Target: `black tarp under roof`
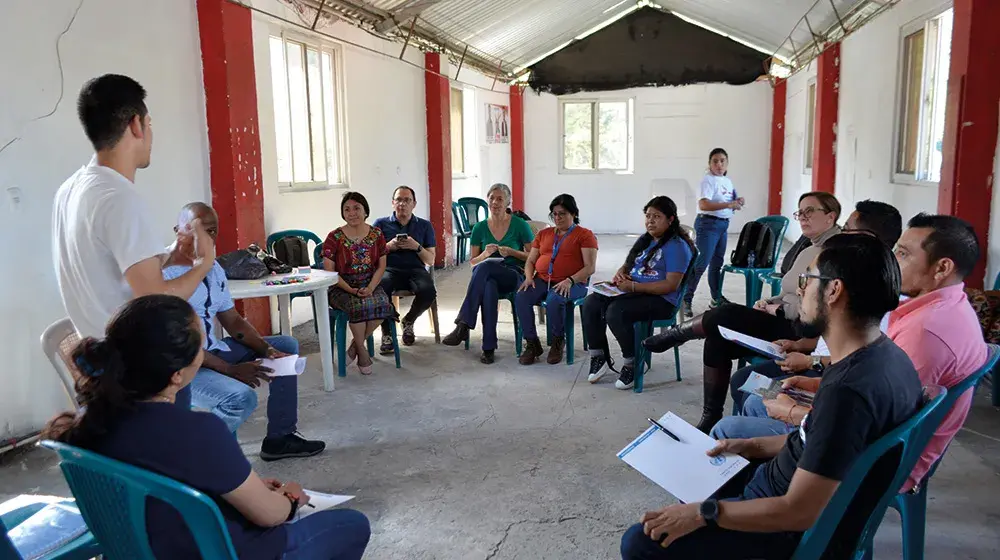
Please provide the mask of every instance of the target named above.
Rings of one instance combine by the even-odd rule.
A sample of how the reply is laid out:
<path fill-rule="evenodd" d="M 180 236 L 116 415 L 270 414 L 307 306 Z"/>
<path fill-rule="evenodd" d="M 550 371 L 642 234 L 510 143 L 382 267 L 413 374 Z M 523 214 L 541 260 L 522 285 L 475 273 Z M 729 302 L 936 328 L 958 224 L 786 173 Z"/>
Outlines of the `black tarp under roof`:
<path fill-rule="evenodd" d="M 534 90 L 558 95 L 586 91 L 606 91 L 648 86 L 676 86 L 711 82 L 741 85 L 751 83 L 767 73 L 765 62 L 770 56 L 656 8 L 644 7 L 585 38 L 571 44 L 531 66 L 528 84 Z"/>

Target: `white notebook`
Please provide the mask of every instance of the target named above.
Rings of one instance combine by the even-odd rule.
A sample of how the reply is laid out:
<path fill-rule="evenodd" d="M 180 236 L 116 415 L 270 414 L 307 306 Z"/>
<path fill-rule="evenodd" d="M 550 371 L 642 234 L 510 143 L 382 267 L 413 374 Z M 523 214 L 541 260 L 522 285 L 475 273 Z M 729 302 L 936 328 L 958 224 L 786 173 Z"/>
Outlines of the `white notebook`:
<path fill-rule="evenodd" d="M 326 494 L 310 490 L 303 490 L 309 497 L 309 503 L 299 508 L 292 522 L 298 521 L 315 513 L 335 507 L 353 499 L 356 496 Z"/>
<path fill-rule="evenodd" d="M 750 463 L 742 457 L 734 454 L 726 454 L 715 457 L 706 456 L 706 452 L 715 446 L 716 441 L 693 426 L 670 412 L 659 418 L 659 423 L 679 438 L 679 443 L 655 426 L 651 426 L 619 453 L 618 457 L 684 503 L 703 502 Z"/>
<path fill-rule="evenodd" d="M 731 341 L 759 353 L 772 359 L 782 360 L 787 356 L 780 346 L 764 340 L 746 335 L 721 326 L 719 326 L 719 332 L 724 339 Z"/>

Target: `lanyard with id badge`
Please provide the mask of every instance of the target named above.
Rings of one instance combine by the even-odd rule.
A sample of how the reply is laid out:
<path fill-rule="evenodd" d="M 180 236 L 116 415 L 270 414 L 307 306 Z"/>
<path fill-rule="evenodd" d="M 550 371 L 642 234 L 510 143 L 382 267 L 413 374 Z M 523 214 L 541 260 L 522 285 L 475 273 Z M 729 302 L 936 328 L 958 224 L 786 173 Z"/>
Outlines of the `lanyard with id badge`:
<path fill-rule="evenodd" d="M 547 286 L 551 291 L 551 280 L 554 268 L 554 263 L 562 244 L 575 228 L 576 224 L 574 223 L 561 238 L 554 230 L 554 237 L 552 249 L 552 253 L 548 267 L 548 277 Z"/>

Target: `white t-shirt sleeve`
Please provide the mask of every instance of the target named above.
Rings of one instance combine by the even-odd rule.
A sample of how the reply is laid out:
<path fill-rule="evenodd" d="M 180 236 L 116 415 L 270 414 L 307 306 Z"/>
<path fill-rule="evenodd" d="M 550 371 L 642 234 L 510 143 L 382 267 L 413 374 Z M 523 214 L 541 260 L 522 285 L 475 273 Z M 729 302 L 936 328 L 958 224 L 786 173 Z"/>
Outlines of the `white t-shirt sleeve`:
<path fill-rule="evenodd" d="M 137 194 L 125 189 L 118 189 L 116 193 L 104 201 L 107 206 L 94 216 L 101 221 L 94 230 L 100 233 L 101 240 L 112 254 L 122 274 L 137 263 L 164 253 L 163 243 L 155 234 L 146 204 Z"/>
<path fill-rule="evenodd" d="M 716 194 L 716 188 L 715 184 L 709 176 L 704 176 L 700 185 L 700 195 L 699 200 L 705 199 L 712 201 Z"/>

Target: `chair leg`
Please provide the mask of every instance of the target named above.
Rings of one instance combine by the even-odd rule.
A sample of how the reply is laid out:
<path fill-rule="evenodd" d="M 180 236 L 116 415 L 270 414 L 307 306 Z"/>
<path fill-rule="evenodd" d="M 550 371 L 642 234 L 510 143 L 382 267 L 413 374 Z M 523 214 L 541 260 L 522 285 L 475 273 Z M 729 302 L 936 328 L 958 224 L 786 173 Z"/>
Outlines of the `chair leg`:
<path fill-rule="evenodd" d="M 312 310 L 313 314 L 313 318 L 314 332 L 318 334 L 318 330 L 317 311 L 315 304 L 315 302 L 313 302 L 313 306 Z"/>
<path fill-rule="evenodd" d="M 567 304 L 566 315 L 567 315 L 565 327 L 564 338 L 566 342 L 566 359 L 567 365 L 571 365 L 574 363 L 575 341 L 574 308 L 572 301 L 568 301 Z"/>
<path fill-rule="evenodd" d="M 399 369 L 401 368 L 400 352 L 398 339 L 396 325 L 395 321 L 389 321 L 390 327 L 390 332 L 393 342 L 393 348 L 396 368 Z"/>
<path fill-rule="evenodd" d="M 546 316 L 543 308 L 539 307 L 538 308 L 538 319 L 540 324 L 545 324 L 546 322 Z"/>
<path fill-rule="evenodd" d="M 511 309 L 514 327 L 515 339 L 515 344 L 516 356 L 520 356 L 522 349 L 522 342 L 521 329 L 516 311 L 513 300 L 511 300 Z"/>
<path fill-rule="evenodd" d="M 432 303 L 430 310 L 430 316 L 432 332 L 434 333 L 435 343 L 439 344 L 441 343 L 441 339 L 439 323 L 438 310 L 437 300 L 435 299 Z"/>
<path fill-rule="evenodd" d="M 754 282 L 752 276 L 752 274 L 748 271 L 744 271 L 745 283 L 745 298 L 747 307 L 752 307 L 756 303 L 756 299 L 754 298 L 753 289 Z"/>
<path fill-rule="evenodd" d="M 338 377 L 346 377 L 346 341 L 347 319 L 346 315 L 337 312 L 334 317 L 335 329 L 335 344 L 337 355 Z"/>
<path fill-rule="evenodd" d="M 897 495 L 894 499 L 900 512 L 901 518 L 903 542 L 903 560 L 923 560 L 924 556 L 927 493 L 926 484 L 915 494 L 905 494 Z"/>
<path fill-rule="evenodd" d="M 586 353 L 589 350 L 586 329 L 586 326 L 583 317 L 583 311 L 582 306 L 580 306 L 581 330 L 581 334 L 583 342 L 583 349 Z"/>
<path fill-rule="evenodd" d="M 634 360 L 635 374 L 633 389 L 633 393 L 642 393 L 645 373 L 647 369 L 647 352 L 640 342 L 650 335 L 651 327 L 650 323 L 640 322 L 633 326 L 636 335 L 635 352 Z"/>
<path fill-rule="evenodd" d="M 374 343 L 374 335 L 370 335 L 367 339 L 367 348 L 369 355 L 373 357 L 375 356 Z"/>

